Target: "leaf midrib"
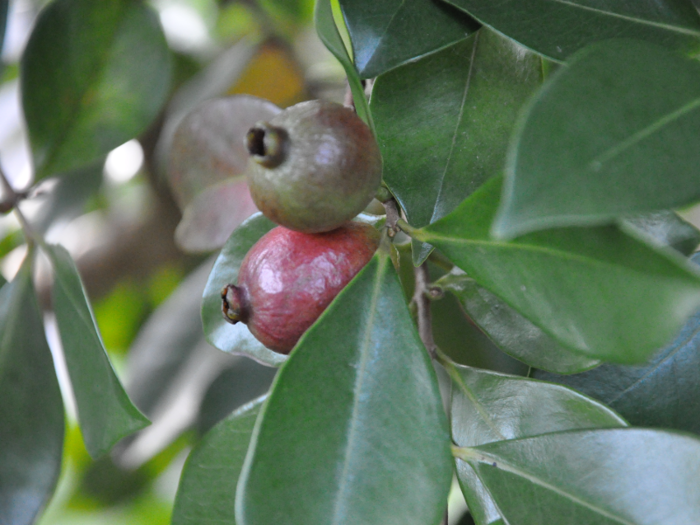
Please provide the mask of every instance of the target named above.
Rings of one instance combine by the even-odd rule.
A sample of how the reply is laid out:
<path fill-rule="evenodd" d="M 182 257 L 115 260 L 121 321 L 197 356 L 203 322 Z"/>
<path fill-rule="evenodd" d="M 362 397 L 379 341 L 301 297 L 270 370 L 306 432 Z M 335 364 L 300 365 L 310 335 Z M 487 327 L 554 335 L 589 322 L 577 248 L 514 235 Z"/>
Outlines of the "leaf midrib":
<path fill-rule="evenodd" d="M 467 460 L 471 465 L 473 461 L 484 464 L 497 464 L 497 468 L 518 476 L 534 484 L 551 491 L 562 497 L 589 509 L 594 512 L 624 525 L 638 525 L 638 524 L 627 520 L 595 505 L 545 481 L 538 477 L 505 461 L 502 457 L 498 456 L 476 449 L 469 449 L 473 451 L 471 460 Z M 476 467 L 475 470 L 478 474 Z"/>
<path fill-rule="evenodd" d="M 388 257 L 380 257 L 373 289 L 369 305 L 369 316 L 365 324 L 365 329 L 362 339 L 362 343 L 359 349 L 360 355 L 360 363 L 357 369 L 355 385 L 353 391 L 355 395 L 345 451 L 345 458 L 341 472 L 340 483 L 334 505 L 332 525 L 344 525 L 342 510 L 347 489 L 347 473 L 357 436 L 361 431 L 357 428 L 359 417 L 360 406 L 359 395 L 366 376 L 365 371 L 367 364 L 372 331 L 377 311 L 377 305 L 384 273 Z"/>
<path fill-rule="evenodd" d="M 475 36 L 470 58 L 470 62 L 462 98 L 459 110 L 459 114 L 455 124 L 452 136 L 452 140 L 449 152 L 447 156 L 442 174 L 440 178 L 440 184 L 433 209 L 433 212 L 429 223 L 433 223 L 438 219 L 439 207 L 444 190 L 445 182 L 452 159 L 457 140 L 458 133 L 464 117 L 464 110 L 471 85 L 471 81 L 474 73 L 476 52 L 479 44 L 479 38 L 482 32 L 477 32 Z"/>
<path fill-rule="evenodd" d="M 575 8 L 600 14 L 604 16 L 621 19 L 627 21 L 664 29 L 682 34 L 693 35 L 691 36 L 700 37 L 700 30 L 693 30 L 679 26 L 647 20 L 642 18 L 636 18 L 611 11 L 605 11 L 592 7 L 578 4 L 569 0 L 548 0 L 549 2 L 562 4 Z"/>
<path fill-rule="evenodd" d="M 525 251 L 545 254 L 553 258 L 578 262 L 589 266 L 606 267 L 615 267 L 639 274 L 643 273 L 631 267 L 614 263 L 603 259 L 595 259 L 568 251 L 565 251 L 552 248 L 529 244 L 517 244 L 505 242 L 488 240 L 461 239 L 459 238 L 442 236 L 437 234 L 429 233 L 426 239 L 420 239 L 424 242 L 431 243 L 436 240 L 443 241 L 450 243 L 477 247 L 478 246 L 483 246 L 494 249 L 511 250 L 521 250 Z M 677 267 L 684 274 L 683 278 L 691 277 L 693 275 L 683 271 L 683 268 Z M 680 276 L 668 276 L 677 280 Z M 657 255 L 663 257 L 662 253 Z"/>

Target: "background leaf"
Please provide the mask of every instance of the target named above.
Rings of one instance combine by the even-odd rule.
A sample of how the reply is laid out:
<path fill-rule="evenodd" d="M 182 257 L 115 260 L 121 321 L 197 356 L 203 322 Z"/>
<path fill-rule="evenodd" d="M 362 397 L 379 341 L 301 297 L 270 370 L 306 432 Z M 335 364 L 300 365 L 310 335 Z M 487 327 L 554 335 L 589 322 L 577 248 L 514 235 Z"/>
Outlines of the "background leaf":
<path fill-rule="evenodd" d="M 563 430 L 603 427 L 626 426 L 626 422 L 606 407 L 569 389 L 542 382 L 465 367 L 449 365 L 448 369 L 454 385 L 451 408 L 453 441 L 459 446 L 473 446 L 510 439 L 514 439 Z M 503 517 L 487 488 L 470 465 L 457 459 L 457 474 L 471 512 L 479 523 L 493 523 Z"/>
<path fill-rule="evenodd" d="M 375 133 L 373 120 L 360 78 L 341 37 L 333 17 L 331 5 L 331 0 L 317 0 L 314 15 L 314 23 L 318 36 L 327 48 L 341 64 L 345 70 L 357 113 Z"/>
<path fill-rule="evenodd" d="M 135 0 L 113 0 L 98 2 L 90 0 L 58 0 L 49 4 L 40 14 L 22 58 L 21 71 L 22 102 L 29 133 L 36 178 L 39 179 L 88 164 L 145 130 L 160 110 L 168 94 L 171 69 L 169 52 L 156 14 L 142 2 Z"/>
<path fill-rule="evenodd" d="M 462 273 L 451 272 L 436 283 L 456 296 L 469 316 L 489 337 L 502 351 L 531 366 L 559 373 L 566 374 L 587 370 L 599 364 L 598 360 L 591 359 L 564 347 L 493 294 Z"/>
<path fill-rule="evenodd" d="M 340 0 L 340 4 L 352 43 L 355 66 L 362 78 L 372 78 L 398 66 L 448 46 L 464 38 L 478 29 L 479 24 L 459 11 L 446 4 L 429 0 L 416 0 L 409 2 L 398 0 L 386 0 L 382 1 L 370 0 Z"/>
<path fill-rule="evenodd" d="M 258 413 L 265 398 L 263 397 L 249 403 L 239 409 L 209 431 L 190 453 L 182 472 L 173 511 L 172 525 L 199 525 L 206 522 L 235 525 L 234 504 L 237 483 Z"/>
<path fill-rule="evenodd" d="M 9 7 L 9 0 L 0 0 L 0 56 L 2 53 L 6 29 Z M 2 73 L 3 64 L 0 61 L 0 73 Z"/>
<path fill-rule="evenodd" d="M 448 431 L 433 367 L 413 327 L 396 274 L 387 255 L 380 250 L 305 334 L 279 372 L 256 429 L 237 491 L 236 516 L 239 523 L 316 524 L 340 523 L 437 524 L 443 515 L 452 472 Z"/>
<path fill-rule="evenodd" d="M 689 138 L 700 134 L 700 64 L 660 47 L 639 41 L 619 40 L 595 45 L 573 58 L 569 65 L 555 73 L 534 99 L 520 122 L 509 156 L 503 204 L 494 227 L 495 234 L 509 237 L 533 230 L 568 225 L 599 224 L 609 222 L 619 216 L 672 208 L 688 204 L 700 198 L 697 171 L 700 152 Z"/>
<path fill-rule="evenodd" d="M 43 321 L 35 298 L 32 280 L 30 255 L 24 262 L 15 278 L 0 289 L 0 400 L 0 479 L 0 522 L 15 525 L 31 525 L 54 491 L 61 467 L 64 431 L 64 419 L 63 404 L 50 350 L 45 339 Z"/>
<path fill-rule="evenodd" d="M 690 318 L 674 341 L 655 355 L 648 364 L 637 366 L 620 366 L 607 364 L 581 374 L 562 376 L 535 370 L 534 377 L 563 384 L 600 400 L 623 415 L 631 423 L 638 426 L 671 428 L 700 433 L 700 386 L 697 381 L 697 372 L 700 368 L 700 311 Z"/>
<path fill-rule="evenodd" d="M 490 177 L 499 174 L 504 167 L 507 145 L 519 109 L 541 83 L 541 60 L 512 42 L 488 30 L 483 29 L 467 39 L 417 62 L 397 69 L 378 78 L 373 89 L 371 104 L 384 163 L 384 180 L 403 208 L 411 225 L 425 226 L 446 215 Z M 418 264 L 428 256 L 431 247 L 423 247 L 415 251 L 413 263 Z"/>
<path fill-rule="evenodd" d="M 86 447 L 91 456 L 95 458 L 107 453 L 120 439 L 148 425 L 149 421 L 130 401 L 113 369 L 105 349 L 76 266 L 68 252 L 60 245 L 44 245 L 43 248 L 51 261 L 54 271 L 54 281 L 52 301 L 63 346 L 63 350 L 77 406 L 81 430 Z"/>
<path fill-rule="evenodd" d="M 212 345 L 226 352 L 246 355 L 264 364 L 277 367 L 288 358 L 284 355 L 269 350 L 256 340 L 243 323 L 231 324 L 224 319 L 222 312 L 221 290 L 228 284 L 237 282 L 238 272 L 242 261 L 249 250 L 261 237 L 276 225 L 259 213 L 247 220 L 233 233 L 222 249 L 215 263 L 204 291 L 202 306 L 202 319 L 206 338 Z"/>
<path fill-rule="evenodd" d="M 168 178 L 172 189 L 180 207 L 184 210 L 200 192 L 229 179 L 245 180 L 245 173 L 250 155 L 245 145 L 246 132 L 259 120 L 269 120 L 281 111 L 279 107 L 265 100 L 252 96 L 239 95 L 210 99 L 199 104 L 182 119 L 175 132 L 168 159 Z"/>
<path fill-rule="evenodd" d="M 645 429 L 625 428 L 598 430 L 581 430 L 547 434 L 529 438 L 492 443 L 467 451 L 464 455 L 491 492 L 506 520 L 524 525 L 541 525 L 545 508 L 548 521 L 573 525 L 618 525 L 622 523 L 638 525 L 683 525 L 700 522 L 700 488 L 696 482 L 700 461 L 700 441 L 687 435 Z"/>
<path fill-rule="evenodd" d="M 467 12 L 480 21 L 537 52 L 556 60 L 563 60 L 573 53 L 591 43 L 613 38 L 632 38 L 649 41 L 685 51 L 697 51 L 700 37 L 700 18 L 694 8 L 685 0 L 638 0 L 634 2 L 625 2 L 586 0 L 530 0 L 526 2 L 515 0 L 506 0 L 498 3 L 482 2 L 478 0 L 445 0 L 449 3 Z"/>
<path fill-rule="evenodd" d="M 491 239 L 489 231 L 498 203 L 500 180 L 494 179 L 486 184 L 448 216 L 428 227 L 412 232 L 413 236 L 437 247 L 480 285 L 492 292 L 556 340 L 590 358 L 620 363 L 643 362 L 675 336 L 687 319 L 700 305 L 700 278 L 693 267 L 672 251 L 645 244 L 613 227 L 581 228 L 564 228 L 529 234 L 508 243 Z"/>

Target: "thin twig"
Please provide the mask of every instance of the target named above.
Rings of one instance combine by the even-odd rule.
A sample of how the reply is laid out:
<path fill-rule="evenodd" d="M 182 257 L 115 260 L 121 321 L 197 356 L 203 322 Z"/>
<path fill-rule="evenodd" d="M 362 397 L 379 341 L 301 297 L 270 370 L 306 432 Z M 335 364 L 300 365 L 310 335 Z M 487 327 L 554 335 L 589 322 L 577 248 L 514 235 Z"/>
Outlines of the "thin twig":
<path fill-rule="evenodd" d="M 432 327 L 431 322 L 430 301 L 428 294 L 430 288 L 429 283 L 429 277 L 427 263 L 424 263 L 415 269 L 415 290 L 413 300 L 417 307 L 417 313 L 418 329 L 419 335 L 431 358 L 437 359 L 436 345 L 433 338 Z"/>
<path fill-rule="evenodd" d="M 386 224 L 389 237 L 393 238 L 400 229 L 397 224 L 400 219 L 400 213 L 398 205 L 395 199 L 393 197 L 383 202 L 386 213 Z"/>
<path fill-rule="evenodd" d="M 0 203 L 0 213 L 7 213 L 16 207 L 19 201 L 27 197 L 26 192 L 18 192 L 14 190 L 1 167 L 0 168 L 0 185 L 2 188 L 3 199 Z"/>

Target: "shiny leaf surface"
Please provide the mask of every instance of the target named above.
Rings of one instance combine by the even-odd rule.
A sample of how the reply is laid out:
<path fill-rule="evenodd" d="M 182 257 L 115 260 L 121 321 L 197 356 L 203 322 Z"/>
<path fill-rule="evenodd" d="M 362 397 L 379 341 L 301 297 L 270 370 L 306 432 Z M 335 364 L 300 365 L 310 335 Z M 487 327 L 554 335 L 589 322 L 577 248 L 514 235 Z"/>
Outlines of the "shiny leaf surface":
<path fill-rule="evenodd" d="M 456 296 L 469 316 L 489 337 L 498 347 L 506 353 L 533 367 L 565 374 L 587 370 L 599 364 L 598 360 L 588 358 L 563 346 L 496 296 L 462 273 L 452 272 L 438 281 L 439 285 Z"/>
<path fill-rule="evenodd" d="M 657 353 L 647 364 L 639 366 L 622 366 L 606 364 L 584 373 L 567 376 L 560 376 L 535 370 L 534 377 L 563 384 L 600 400 L 619 412 L 631 423 L 638 426 L 670 428 L 700 433 L 700 386 L 697 381 L 700 368 L 700 313 L 696 313 L 685 325 L 676 339 L 669 345 Z"/>
<path fill-rule="evenodd" d="M 371 105 L 376 125 L 378 139 L 384 160 L 384 180 L 401 205 L 412 225 L 425 226 L 446 215 L 490 177 L 500 174 L 505 164 L 507 145 L 518 111 L 541 82 L 541 60 L 512 42 L 488 30 L 481 30 L 468 39 L 440 52 L 386 74 L 377 80 L 373 90 Z M 414 263 L 419 264 L 429 253 L 431 247 L 422 247 L 414 253 Z"/>
<path fill-rule="evenodd" d="M 466 37 L 478 29 L 479 25 L 469 17 L 448 5 L 430 0 L 415 0 L 408 2 L 401 0 L 378 1 L 374 0 L 340 0 L 340 4 L 352 42 L 355 65 L 362 78 L 372 78 L 396 67 L 448 46 Z"/>
<path fill-rule="evenodd" d="M 339 32 L 333 17 L 331 5 L 331 0 L 317 0 L 314 15 L 314 23 L 318 36 L 328 49 L 342 65 L 346 73 L 349 85 L 351 89 L 357 113 L 370 127 L 374 132 L 374 124 L 361 80 L 356 68 L 352 61 Z"/>
<path fill-rule="evenodd" d="M 61 467 L 64 431 L 64 415 L 61 394 L 55 372 L 52 356 L 44 335 L 44 327 L 31 278 L 31 262 L 28 257 L 13 280 L 0 289 L 0 400 L 0 491 L 0 524 L 31 525 L 54 491 Z"/>
<path fill-rule="evenodd" d="M 537 52 L 556 60 L 563 60 L 573 53 L 591 43 L 614 38 L 631 38 L 644 40 L 686 51 L 697 50 L 700 37 L 700 18 L 691 4 L 683 0 L 645 0 L 623 1 L 589 0 L 507 0 L 496 3 L 476 0 L 445 0 L 449 3 L 467 12 L 479 21 L 512 38 Z"/>
<path fill-rule="evenodd" d="M 686 260 L 670 250 L 645 244 L 614 227 L 564 228 L 529 234 L 510 242 L 493 240 L 488 233 L 498 205 L 501 181 L 493 178 L 448 216 L 430 226 L 411 233 L 419 240 L 433 244 L 476 281 L 558 341 L 590 358 L 620 363 L 637 363 L 645 360 L 674 337 L 688 318 L 700 305 L 700 275 Z"/>
<path fill-rule="evenodd" d="M 700 64 L 658 46 L 631 40 L 619 40 L 594 45 L 573 58 L 570 64 L 553 75 L 529 106 L 519 125 L 509 154 L 503 203 L 493 231 L 500 236 L 510 237 L 534 230 L 561 226 L 611 223 L 616 217 L 678 207 L 700 199 L 697 170 L 700 159 L 700 151 L 690 138 L 700 134 Z"/>
<path fill-rule="evenodd" d="M 227 352 L 246 355 L 264 364 L 277 367 L 288 358 L 286 356 L 272 351 L 266 348 L 254 337 L 243 323 L 231 324 L 225 320 L 222 311 L 221 290 L 228 284 L 236 284 L 241 262 L 249 250 L 261 237 L 276 225 L 259 213 L 244 222 L 231 236 L 222 249 L 214 265 L 205 288 L 202 303 L 202 319 L 206 338 L 215 347 Z"/>
<path fill-rule="evenodd" d="M 380 250 L 305 334 L 279 372 L 256 429 L 238 487 L 235 512 L 238 523 L 314 524 L 379 523 L 390 525 L 437 524 L 442 517 L 452 474 L 447 424 L 433 367 L 416 333 L 407 310 L 400 284 L 387 254 Z"/>
<path fill-rule="evenodd" d="M 50 260 L 54 271 L 54 283 L 52 295 L 53 306 L 62 342 L 63 350 L 77 405 L 80 426 L 86 448 L 94 459 L 106 453 L 122 438 L 148 425 L 148 421 L 130 401 L 113 369 L 105 349 L 84 288 L 74 262 L 68 252 L 60 245 L 44 245 L 44 249 Z"/>
<path fill-rule="evenodd" d="M 548 383 L 455 365 L 447 367 L 454 384 L 451 410 L 453 441 L 459 446 L 473 446 L 510 439 L 514 439 L 563 430 L 603 427 L 627 426 L 622 419 L 605 406 L 572 390 Z M 479 523 L 491 523 L 503 517 L 488 490 L 471 466 L 466 462 L 457 460 L 457 474 L 472 513 Z"/>
<path fill-rule="evenodd" d="M 259 398 L 240 408 L 209 431 L 190 453 L 183 469 L 173 510 L 172 525 L 199 525 L 203 523 L 215 522 L 224 525 L 236 525 L 234 506 L 236 487 L 257 416 L 265 398 Z"/>
<path fill-rule="evenodd" d="M 40 179 L 91 163 L 143 131 L 157 115 L 168 94 L 171 68 L 169 51 L 156 14 L 142 2 L 135 0 L 113 0 L 97 2 L 90 0 L 58 0 L 49 4 L 40 14 L 22 58 L 21 69 L 22 102 L 29 133 L 36 178 Z"/>
<path fill-rule="evenodd" d="M 546 520 L 555 523 L 566 523 L 572 525 L 684 525 L 700 522 L 700 487 L 697 483 L 697 473 L 700 468 L 700 441 L 688 435 L 634 428 L 582 430 L 553 433 L 522 439 L 492 443 L 471 449 L 463 449 L 460 457 L 466 458 L 488 488 L 507 521 L 525 525 L 541 525 L 543 521 L 542 509 L 546 509 Z"/>

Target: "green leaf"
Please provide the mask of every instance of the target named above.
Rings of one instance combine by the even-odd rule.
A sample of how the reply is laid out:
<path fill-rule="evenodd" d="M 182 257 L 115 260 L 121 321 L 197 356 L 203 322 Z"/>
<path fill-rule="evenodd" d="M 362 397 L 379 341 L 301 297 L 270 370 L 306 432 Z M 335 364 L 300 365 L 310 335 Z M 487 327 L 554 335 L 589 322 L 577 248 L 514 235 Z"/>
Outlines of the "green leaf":
<path fill-rule="evenodd" d="M 60 245 L 42 245 L 54 268 L 54 280 L 52 300 L 67 366 L 76 402 L 81 431 L 88 452 L 94 459 L 106 453 L 122 438 L 148 425 L 149 421 L 130 401 L 113 369 L 99 333 L 85 290 L 74 262 L 68 252 Z"/>
<path fill-rule="evenodd" d="M 441 49 L 463 39 L 478 29 L 479 24 L 462 13 L 445 4 L 428 0 L 415 0 L 408 2 L 401 0 L 387 0 L 378 2 L 374 0 L 340 0 L 340 4 L 351 39 L 356 68 L 362 78 L 373 78 L 389 70 Z"/>
<path fill-rule="evenodd" d="M 501 237 L 512 237 L 532 230 L 571 225 L 609 224 L 618 216 L 679 207 L 700 199 L 700 188 L 697 167 L 700 162 L 700 151 L 689 137 L 700 135 L 700 64 L 658 46 L 637 41 L 621 40 L 596 44 L 572 59 L 571 64 L 555 73 L 534 99 L 520 121 L 509 155 L 503 203 L 493 231 Z"/>
<path fill-rule="evenodd" d="M 546 512 L 546 522 L 573 525 L 683 525 L 700 522 L 700 486 L 697 482 L 697 473 L 700 469 L 700 441 L 691 436 L 669 432 L 631 428 L 597 430 L 580 430 L 546 434 L 529 438 L 492 443 L 471 449 L 459 449 L 459 457 L 468 461 L 488 488 L 506 520 L 519 525 L 541 525 Z"/>
<path fill-rule="evenodd" d="M 578 372 L 589 369 L 597 365 L 599 361 L 584 356 L 563 346 L 490 292 L 462 273 L 457 273 L 453 271 L 435 283 L 455 295 L 469 316 L 503 352 L 533 367 L 564 374 Z"/>
<path fill-rule="evenodd" d="M 384 160 L 384 180 L 403 208 L 411 224 L 424 227 L 446 215 L 490 177 L 500 174 L 504 168 L 507 146 L 519 109 L 541 83 L 540 59 L 506 39 L 488 30 L 482 30 L 471 37 L 440 52 L 386 74 L 377 80 L 373 89 L 371 105 L 376 124 L 378 140 Z M 414 251 L 414 264 L 420 264 L 428 255 L 431 247 L 423 247 Z"/>
<path fill-rule="evenodd" d="M 690 2 L 683 0 L 636 0 L 632 2 L 589 0 L 506 0 L 498 2 L 486 2 L 478 0 L 445 0 L 449 3 L 465 11 L 484 24 L 536 51 L 555 60 L 562 61 L 573 53 L 591 43 L 614 38 L 633 38 L 652 42 L 685 51 L 697 51 L 700 37 L 700 18 Z"/>
<path fill-rule="evenodd" d="M 686 256 L 690 256 L 700 243 L 700 230 L 671 211 L 663 210 L 662 211 L 629 217 L 620 221 L 620 225 L 624 230 L 628 230 L 637 236 L 644 235 L 664 246 L 669 246 Z"/>
<path fill-rule="evenodd" d="M 674 341 L 655 355 L 649 363 L 641 366 L 622 366 L 606 364 L 585 373 L 568 376 L 561 376 L 538 371 L 534 371 L 534 377 L 556 382 L 577 390 L 602 401 L 625 417 L 631 423 L 637 426 L 670 428 L 700 433 L 700 386 L 697 372 L 700 368 L 700 311 L 688 321 Z"/>
<path fill-rule="evenodd" d="M 527 319 L 565 346 L 576 349 L 589 358 L 621 363 L 637 363 L 645 360 L 674 337 L 688 318 L 700 305 L 700 276 L 688 262 L 673 251 L 646 244 L 623 233 L 615 227 L 563 228 L 530 234 L 509 242 L 494 240 L 488 234 L 498 204 L 501 181 L 493 178 L 448 216 L 428 227 L 410 232 L 416 239 L 433 244 L 479 284 L 493 293 Z"/>
<path fill-rule="evenodd" d="M 251 402 L 237 410 L 210 430 L 190 453 L 182 472 L 173 510 L 172 525 L 199 525 L 203 523 L 214 522 L 221 524 L 235 525 L 234 504 L 237 483 L 258 413 L 265 398 L 261 397 Z"/>
<path fill-rule="evenodd" d="M 263 346 L 250 332 L 243 323 L 233 325 L 225 320 L 222 311 L 221 291 L 227 284 L 236 283 L 240 266 L 245 256 L 252 247 L 262 236 L 276 226 L 259 212 L 241 224 L 233 233 L 222 249 L 213 267 L 204 291 L 202 305 L 202 317 L 204 332 L 208 342 L 217 348 L 229 353 L 246 355 L 264 364 L 278 366 L 287 359 L 287 356 L 272 351 Z"/>
<path fill-rule="evenodd" d="M 315 525 L 365 523 L 433 525 L 441 521 L 452 474 L 447 424 L 433 367 L 416 333 L 406 307 L 399 281 L 387 254 L 380 250 L 305 334 L 276 377 L 270 397 L 259 419 L 238 487 L 236 503 L 237 522 Z"/>
<path fill-rule="evenodd" d="M 497 441 L 526 437 L 555 431 L 588 428 L 626 426 L 626 422 L 605 406 L 572 390 L 548 383 L 466 367 L 449 365 L 448 371 L 454 382 L 451 413 L 453 441 L 459 446 L 475 446 Z M 479 523 L 491 523 L 502 517 L 488 490 L 470 465 L 458 459 L 457 464 L 457 474 L 471 511 Z"/>
<path fill-rule="evenodd" d="M 357 113 L 368 125 L 374 131 L 374 124 L 361 80 L 356 68 L 352 61 L 338 30 L 334 19 L 330 0 L 317 0 L 314 15 L 314 24 L 319 37 L 326 47 L 336 58 L 341 64 L 345 70 Z"/>
<path fill-rule="evenodd" d="M 25 261 L 14 279 L 0 290 L 0 400 L 0 491 L 0 524 L 31 525 L 44 507 L 53 492 L 61 469 L 64 429 L 63 404 L 51 354 L 44 335 L 44 326 L 33 288 L 30 255 Z"/>
<path fill-rule="evenodd" d="M 144 3 L 137 0 L 58 0 L 51 3 L 40 13 L 22 59 L 21 68 L 22 103 L 28 128 L 36 180 L 94 162 L 117 146 L 141 133 L 158 114 L 168 94 L 171 71 L 171 59 L 157 15 Z"/>

